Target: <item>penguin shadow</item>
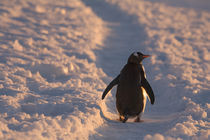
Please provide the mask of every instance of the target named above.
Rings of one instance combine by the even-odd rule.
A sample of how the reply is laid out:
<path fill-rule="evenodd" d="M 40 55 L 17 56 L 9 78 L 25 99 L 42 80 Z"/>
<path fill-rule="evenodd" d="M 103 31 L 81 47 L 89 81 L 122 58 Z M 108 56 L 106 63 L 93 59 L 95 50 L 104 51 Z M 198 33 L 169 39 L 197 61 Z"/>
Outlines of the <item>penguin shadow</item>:
<path fill-rule="evenodd" d="M 110 124 L 118 124 L 120 123 L 125 124 L 125 123 L 124 123 L 120 120 L 119 115 L 116 109 L 115 108 L 115 102 L 113 98 L 112 98 L 109 97 L 101 101 L 101 104 L 99 105 L 100 115 L 104 121 Z M 149 115 L 143 115 L 139 122 L 137 122 L 135 121 L 136 117 L 130 118 L 126 121 L 126 125 L 127 124 L 134 124 L 151 123 L 158 123 L 163 122 L 169 120 L 169 118 L 173 119 L 171 118 L 173 117 L 167 117 L 166 119 L 166 117 L 151 115 L 154 117 L 152 117 Z"/>
<path fill-rule="evenodd" d="M 100 115 L 104 121 L 108 122 L 109 123 L 120 123 L 120 120 L 118 119 L 111 119 L 106 116 L 102 110 L 100 106 Z"/>
<path fill-rule="evenodd" d="M 100 115 L 103 119 L 105 121 L 108 123 L 120 123 L 119 117 L 115 114 L 117 114 L 117 112 L 114 108 L 115 106 L 113 98 L 109 98 L 109 97 L 106 99 L 102 100 L 99 106 L 100 111 Z"/>

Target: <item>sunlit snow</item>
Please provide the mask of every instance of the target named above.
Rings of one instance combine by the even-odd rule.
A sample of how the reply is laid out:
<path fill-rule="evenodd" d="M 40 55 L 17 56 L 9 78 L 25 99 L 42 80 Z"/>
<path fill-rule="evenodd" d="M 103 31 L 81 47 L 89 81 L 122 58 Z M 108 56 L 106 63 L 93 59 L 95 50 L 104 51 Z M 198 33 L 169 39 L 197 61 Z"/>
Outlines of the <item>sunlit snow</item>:
<path fill-rule="evenodd" d="M 0 6 L 0 132 L 0 139 L 5 140 L 9 139 L 22 140 L 44 140 L 103 139 L 115 139 L 173 140 L 178 139 L 208 140 L 210 136 L 210 60 L 210 2 L 206 0 L 179 0 L 175 1 L 170 0 L 73 0 L 0 0 Z M 119 122 L 115 104 L 115 87 L 107 96 L 105 100 L 101 100 L 101 96 L 108 83 L 119 74 L 121 69 L 127 62 L 128 56 L 136 50 L 152 56 L 143 61 L 148 80 L 152 87 L 156 98 L 154 105 L 148 103 L 142 116 L 143 122 L 135 124 L 132 119 L 125 123 Z"/>

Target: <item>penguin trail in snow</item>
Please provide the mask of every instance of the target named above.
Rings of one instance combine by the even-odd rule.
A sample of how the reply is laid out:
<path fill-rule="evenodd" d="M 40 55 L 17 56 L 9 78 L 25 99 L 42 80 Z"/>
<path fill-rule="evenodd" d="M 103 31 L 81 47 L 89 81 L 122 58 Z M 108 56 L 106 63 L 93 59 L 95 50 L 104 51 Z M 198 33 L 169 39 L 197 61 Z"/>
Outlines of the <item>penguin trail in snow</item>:
<path fill-rule="evenodd" d="M 121 71 L 119 75 L 112 81 L 111 82 L 104 91 L 102 96 L 102 100 L 104 99 L 107 94 L 113 87 L 113 86 L 117 85 L 116 100 L 116 106 L 119 113 L 119 120 L 123 122 L 124 124 L 128 119 L 129 118 L 136 117 L 135 122 L 141 122 L 141 115 L 143 114 L 146 104 L 146 100 L 147 96 L 149 97 L 151 104 L 154 104 L 155 98 L 153 91 L 150 85 L 146 79 L 144 68 L 142 64 L 142 60 L 145 58 L 149 57 L 149 55 L 145 55 L 140 52 L 135 52 L 130 55 L 130 56 L 127 63 Z"/>

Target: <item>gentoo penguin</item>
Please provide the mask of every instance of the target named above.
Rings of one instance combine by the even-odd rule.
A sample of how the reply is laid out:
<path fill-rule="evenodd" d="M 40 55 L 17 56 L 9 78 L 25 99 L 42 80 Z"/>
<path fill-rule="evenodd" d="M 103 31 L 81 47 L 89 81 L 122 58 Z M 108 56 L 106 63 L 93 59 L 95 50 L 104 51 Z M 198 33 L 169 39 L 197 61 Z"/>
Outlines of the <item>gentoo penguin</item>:
<path fill-rule="evenodd" d="M 142 60 L 145 58 L 149 57 L 149 55 L 145 55 L 140 52 L 133 52 L 129 57 L 127 63 L 121 71 L 119 75 L 110 83 L 104 91 L 102 96 L 102 100 L 104 99 L 107 93 L 111 90 L 113 86 L 117 85 L 116 98 L 116 106 L 119 113 L 119 117 L 121 122 L 125 123 L 129 117 L 136 117 L 135 122 L 140 122 L 140 118 L 142 114 L 144 111 L 146 103 L 146 96 L 150 96 L 149 97 L 151 104 L 154 104 L 155 99 L 153 91 L 150 85 L 146 79 L 144 68 L 142 64 Z"/>

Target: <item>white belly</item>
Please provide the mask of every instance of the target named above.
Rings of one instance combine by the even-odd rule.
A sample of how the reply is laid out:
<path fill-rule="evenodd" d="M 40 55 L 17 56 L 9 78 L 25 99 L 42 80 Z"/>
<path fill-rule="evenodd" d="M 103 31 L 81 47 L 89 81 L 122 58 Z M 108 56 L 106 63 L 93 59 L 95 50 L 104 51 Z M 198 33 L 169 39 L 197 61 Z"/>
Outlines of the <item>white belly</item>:
<path fill-rule="evenodd" d="M 141 113 L 140 112 L 139 116 L 140 118 L 143 114 L 146 106 L 147 97 L 147 94 L 144 88 L 142 87 L 141 87 L 143 95 L 143 109 Z"/>

